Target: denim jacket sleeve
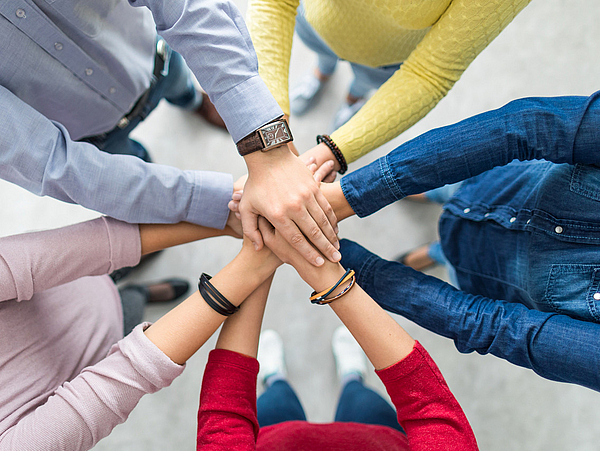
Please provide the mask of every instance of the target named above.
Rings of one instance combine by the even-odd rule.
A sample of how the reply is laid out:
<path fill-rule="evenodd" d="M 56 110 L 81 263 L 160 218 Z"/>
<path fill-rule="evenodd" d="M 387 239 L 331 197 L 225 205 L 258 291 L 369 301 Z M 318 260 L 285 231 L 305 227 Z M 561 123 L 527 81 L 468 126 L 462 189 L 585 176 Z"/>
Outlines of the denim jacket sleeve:
<path fill-rule="evenodd" d="M 495 167 L 505 165 L 516 159 L 523 160 L 544 159 L 555 163 L 582 164 L 600 164 L 600 154 L 597 150 L 600 139 L 600 91 L 589 97 L 526 98 L 513 101 L 499 109 L 477 115 L 452 125 L 432 130 L 400 146 L 385 156 L 341 179 L 341 186 L 346 199 L 358 216 L 364 217 L 408 195 L 420 193 L 475 176 Z"/>
<path fill-rule="evenodd" d="M 75 203 L 129 223 L 173 223 L 185 221 L 215 228 L 224 228 L 229 212 L 227 207 L 233 188 L 232 175 L 205 171 L 184 171 L 168 166 L 146 163 L 136 157 L 124 155 L 111 155 L 100 151 L 91 144 L 72 141 L 63 125 L 51 121 L 19 99 L 6 89 L 0 86 L 0 178 L 16 184 L 40 196 L 48 195 L 64 202 Z"/>
<path fill-rule="evenodd" d="M 564 315 L 531 310 L 521 304 L 471 295 L 456 289 L 444 282 L 411 269 L 399 263 L 384 260 L 355 243 L 344 239 L 341 243 L 342 263 L 345 268 L 352 268 L 356 271 L 358 284 L 381 306 L 388 311 L 399 314 L 433 332 L 453 340 L 458 350 L 464 353 L 476 351 L 481 354 L 489 353 L 519 366 L 531 369 L 544 378 L 578 384 L 600 392 L 600 344 L 597 339 L 600 329 L 600 324 L 576 320 Z"/>
<path fill-rule="evenodd" d="M 208 94 L 226 124 L 235 143 L 263 125 L 284 114 L 258 73 L 258 60 L 242 15 L 234 4 L 228 0 L 128 0 L 132 6 L 145 6 L 152 12 L 158 33 L 167 41 L 172 48 L 181 53 L 203 88 Z"/>

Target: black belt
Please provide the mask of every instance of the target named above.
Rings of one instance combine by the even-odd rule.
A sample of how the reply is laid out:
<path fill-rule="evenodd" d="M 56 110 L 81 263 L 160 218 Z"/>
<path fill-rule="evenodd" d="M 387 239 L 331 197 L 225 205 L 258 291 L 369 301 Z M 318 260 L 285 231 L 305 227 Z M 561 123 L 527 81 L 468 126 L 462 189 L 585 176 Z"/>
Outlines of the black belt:
<path fill-rule="evenodd" d="M 168 63 L 170 56 L 170 50 L 163 38 L 158 38 L 156 46 L 156 51 L 154 61 L 154 67 L 153 74 L 150 86 L 137 101 L 129 113 L 119 120 L 116 126 L 122 129 L 127 127 L 133 118 L 140 116 L 145 119 L 143 112 L 145 106 L 152 89 L 160 78 L 165 77 L 168 73 Z"/>

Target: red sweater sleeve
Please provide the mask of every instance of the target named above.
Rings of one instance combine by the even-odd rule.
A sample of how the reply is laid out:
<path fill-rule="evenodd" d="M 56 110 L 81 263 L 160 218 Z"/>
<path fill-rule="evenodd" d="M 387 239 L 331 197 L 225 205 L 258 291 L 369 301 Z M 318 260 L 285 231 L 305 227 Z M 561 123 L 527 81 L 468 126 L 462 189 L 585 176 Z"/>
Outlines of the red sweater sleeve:
<path fill-rule="evenodd" d="M 254 450 L 259 429 L 256 413 L 256 384 L 259 367 L 258 360 L 232 351 L 220 349 L 211 350 L 204 374 L 200 398 L 200 404 L 198 418 L 197 449 L 202 451 L 225 450 L 245 451 Z"/>
<path fill-rule="evenodd" d="M 469 423 L 459 404 L 451 392 L 437 366 L 422 345 L 416 341 L 413 351 L 404 359 L 388 368 L 376 372 L 384 384 L 396 408 L 399 422 L 407 434 L 410 451 L 430 451 L 434 450 L 453 451 L 469 451 L 478 449 L 477 443 Z"/>

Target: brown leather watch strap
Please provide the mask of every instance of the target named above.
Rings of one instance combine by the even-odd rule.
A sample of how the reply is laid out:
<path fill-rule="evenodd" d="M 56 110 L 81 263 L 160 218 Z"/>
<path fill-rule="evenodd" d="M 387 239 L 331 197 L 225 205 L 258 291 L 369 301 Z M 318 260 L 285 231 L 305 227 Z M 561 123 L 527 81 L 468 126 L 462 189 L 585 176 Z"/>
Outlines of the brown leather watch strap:
<path fill-rule="evenodd" d="M 249 135 L 243 138 L 237 143 L 237 147 L 238 151 L 241 156 L 245 156 L 249 154 L 262 149 L 263 148 L 263 144 L 258 131 L 254 131 Z"/>

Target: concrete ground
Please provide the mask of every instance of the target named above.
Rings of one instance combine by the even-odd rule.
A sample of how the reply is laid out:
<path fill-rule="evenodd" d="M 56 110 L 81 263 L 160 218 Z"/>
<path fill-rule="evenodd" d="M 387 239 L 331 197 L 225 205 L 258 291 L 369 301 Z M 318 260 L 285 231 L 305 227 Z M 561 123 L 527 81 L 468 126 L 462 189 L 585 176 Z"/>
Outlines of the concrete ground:
<path fill-rule="evenodd" d="M 355 169 L 388 152 L 399 144 L 423 132 L 502 105 L 520 96 L 590 94 L 599 88 L 600 60 L 600 3 L 569 0 L 540 0 L 531 4 L 475 61 L 445 99 L 422 121 L 390 143 L 350 166 Z M 600 441 L 600 429 L 595 426 L 600 397 L 596 392 L 576 386 L 547 381 L 533 373 L 491 356 L 460 355 L 451 342 L 398 317 L 398 321 L 430 351 L 470 420 L 481 449 L 490 450 L 596 450 Z M 339 391 L 329 342 L 339 322 L 329 309 L 311 306 L 307 299 L 310 290 L 290 268 L 282 268 L 274 282 L 263 326 L 279 331 L 283 338 L 290 379 L 304 405 L 310 421 L 325 422 L 332 419 Z M 185 372 L 168 388 L 143 399 L 128 420 L 97 446 L 95 450 L 194 450 L 199 387 L 207 354 L 214 344 L 214 337 L 191 359 Z M 135 132 L 135 136 L 149 148 L 156 162 L 188 169 L 202 169 L 231 172 L 237 177 L 244 173 L 245 167 L 228 135 L 167 104 L 162 104 Z M 359 242 L 387 259 L 436 238 L 439 206 L 399 202 L 366 219 L 351 218 L 341 224 L 341 235 Z M 0 236 L 60 226 L 92 218 L 98 215 L 86 209 L 35 196 L 15 186 L 0 180 L 0 197 L 5 215 L 0 221 Z M 149 281 L 176 275 L 195 281 L 201 272 L 215 273 L 234 257 L 240 244 L 232 238 L 219 238 L 169 249 L 130 280 Z M 292 122 L 298 148 L 302 151 L 312 147 L 316 134 L 325 132 L 343 96 L 350 78 L 349 68 L 342 64 L 315 111 Z M 312 66 L 313 56 L 299 42 L 295 42 L 291 69 L 291 84 Z M 147 320 L 156 320 L 172 306 L 148 308 Z M 372 373 L 367 381 L 382 390 L 381 384 Z M 442 268 L 432 273 L 443 278 L 447 275 Z M 245 0 L 236 0 L 241 9 L 245 9 Z"/>

